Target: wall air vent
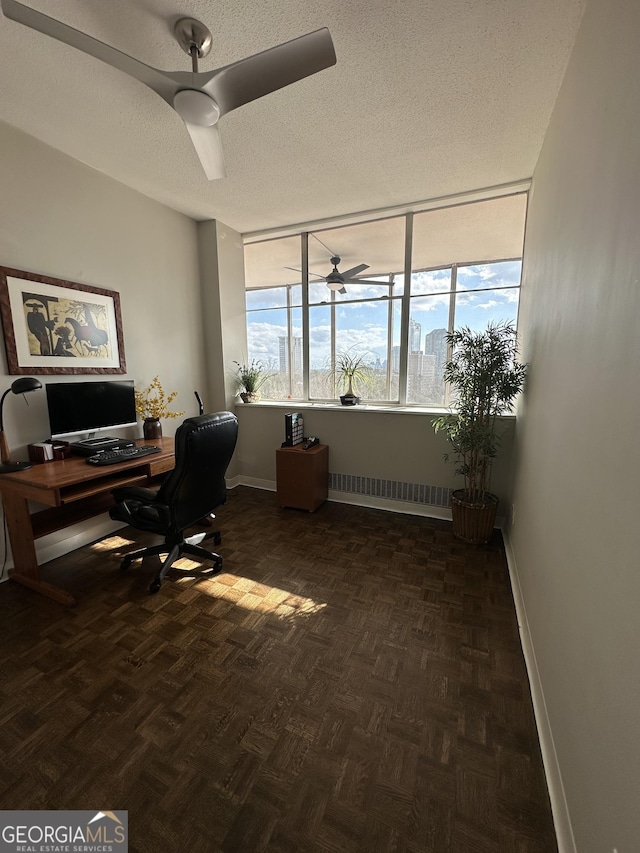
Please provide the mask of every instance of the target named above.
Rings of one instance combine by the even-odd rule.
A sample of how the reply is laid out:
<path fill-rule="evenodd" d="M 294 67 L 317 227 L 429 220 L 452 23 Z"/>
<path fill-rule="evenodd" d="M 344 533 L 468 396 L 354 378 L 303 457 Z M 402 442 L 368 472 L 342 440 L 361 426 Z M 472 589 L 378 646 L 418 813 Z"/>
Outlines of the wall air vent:
<path fill-rule="evenodd" d="M 377 497 L 386 499 L 417 503 L 447 508 L 449 507 L 450 489 L 445 487 L 366 477 L 349 474 L 329 473 L 329 489 L 333 491 Z"/>

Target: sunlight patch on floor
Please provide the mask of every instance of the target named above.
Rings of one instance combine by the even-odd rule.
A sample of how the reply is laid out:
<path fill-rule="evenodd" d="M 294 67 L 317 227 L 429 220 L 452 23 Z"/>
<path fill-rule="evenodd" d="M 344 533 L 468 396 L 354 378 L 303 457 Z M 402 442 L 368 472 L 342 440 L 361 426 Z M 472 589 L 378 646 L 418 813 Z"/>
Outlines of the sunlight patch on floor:
<path fill-rule="evenodd" d="M 212 597 L 230 602 L 252 612 L 271 615 L 283 620 L 298 617 L 305 617 L 318 613 L 328 605 L 324 602 L 319 602 L 307 597 L 297 595 L 286 590 L 262 584 L 251 579 L 225 572 L 211 576 L 206 573 L 207 565 L 184 556 L 174 563 L 175 568 L 185 571 L 193 571 L 193 576 L 173 576 L 172 582 L 179 583 L 190 582 L 194 579 L 206 579 L 209 583 L 198 586 L 198 590 Z M 120 552 L 122 558 L 136 541 L 115 534 L 90 545 L 91 550 L 99 552 Z M 200 574 L 204 566 L 205 572 Z"/>
<path fill-rule="evenodd" d="M 119 550 L 125 548 L 134 544 L 134 540 L 125 538 L 117 535 L 112 535 L 90 545 L 89 547 L 91 551 L 99 552 Z"/>
<path fill-rule="evenodd" d="M 294 617 L 308 616 L 318 613 L 328 605 L 324 602 L 318 602 L 310 598 L 300 596 L 285 590 L 259 583 L 250 579 L 223 572 L 222 574 L 214 576 L 203 590 L 207 595 L 230 602 L 250 611 L 272 615 L 282 619 L 288 619 Z"/>

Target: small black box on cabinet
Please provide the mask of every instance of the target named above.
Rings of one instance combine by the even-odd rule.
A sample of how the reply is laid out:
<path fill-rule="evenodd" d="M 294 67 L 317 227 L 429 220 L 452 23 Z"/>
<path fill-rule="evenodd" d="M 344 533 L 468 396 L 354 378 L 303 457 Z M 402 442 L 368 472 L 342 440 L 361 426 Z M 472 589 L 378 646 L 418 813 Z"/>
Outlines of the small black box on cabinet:
<path fill-rule="evenodd" d="M 304 438 L 304 422 L 301 413 L 289 413 L 285 415 L 285 441 L 282 446 L 293 446 L 303 442 Z"/>

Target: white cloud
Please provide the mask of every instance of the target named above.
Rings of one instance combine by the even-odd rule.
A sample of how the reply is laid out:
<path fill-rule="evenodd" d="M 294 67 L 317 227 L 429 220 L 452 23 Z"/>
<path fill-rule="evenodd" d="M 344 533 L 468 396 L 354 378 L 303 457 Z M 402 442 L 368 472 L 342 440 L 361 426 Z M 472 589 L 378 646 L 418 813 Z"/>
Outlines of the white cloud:
<path fill-rule="evenodd" d="M 286 335 L 286 327 L 264 322 L 257 323 L 253 322 L 248 325 L 247 334 L 248 357 L 258 359 L 265 363 L 279 363 L 279 337 Z"/>
<path fill-rule="evenodd" d="M 282 308 L 286 307 L 286 292 L 284 288 L 268 288 L 255 291 L 249 290 L 246 291 L 246 304 L 248 310 L 271 308 Z"/>
<path fill-rule="evenodd" d="M 450 290 L 451 284 L 451 275 L 450 270 L 440 270 L 438 271 L 425 271 L 413 273 L 411 279 L 411 294 L 414 295 L 439 293 Z"/>
<path fill-rule="evenodd" d="M 473 292 L 464 292 L 464 294 L 457 294 L 456 299 L 456 306 L 458 307 L 471 305 L 473 303 L 478 299 L 478 295 Z"/>
<path fill-rule="evenodd" d="M 415 314 L 422 313 L 426 313 L 443 308 L 448 309 L 450 298 L 449 294 L 439 294 L 430 296 L 423 298 L 419 297 L 411 300 L 411 313 L 415 320 Z"/>

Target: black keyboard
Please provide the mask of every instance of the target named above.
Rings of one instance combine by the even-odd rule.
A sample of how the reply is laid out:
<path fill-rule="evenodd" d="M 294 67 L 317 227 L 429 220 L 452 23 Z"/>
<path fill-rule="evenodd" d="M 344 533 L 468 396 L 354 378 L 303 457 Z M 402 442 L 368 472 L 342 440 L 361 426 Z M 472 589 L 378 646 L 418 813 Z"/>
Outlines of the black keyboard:
<path fill-rule="evenodd" d="M 104 466 L 132 460 L 141 457 L 157 453 L 161 451 L 160 447 L 148 445 L 119 449 L 109 450 L 87 457 L 86 462 L 93 465 Z"/>

